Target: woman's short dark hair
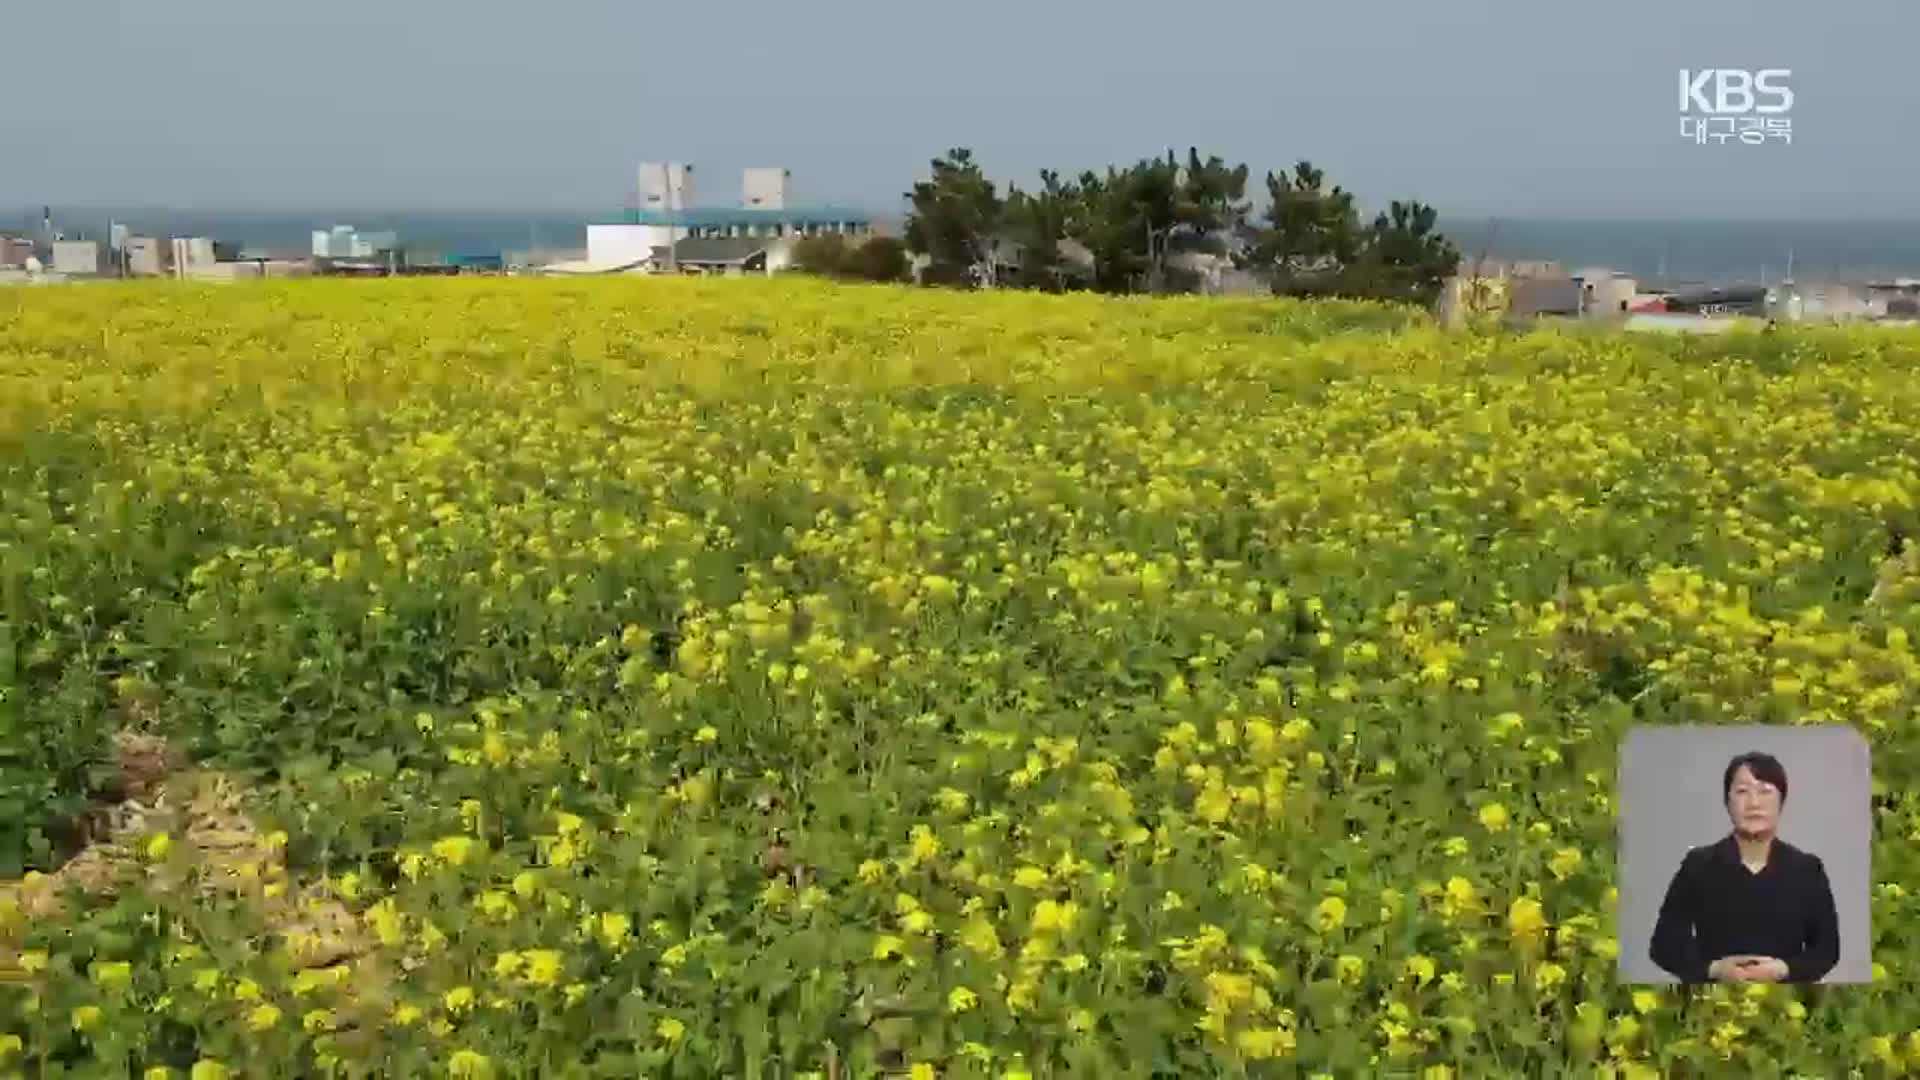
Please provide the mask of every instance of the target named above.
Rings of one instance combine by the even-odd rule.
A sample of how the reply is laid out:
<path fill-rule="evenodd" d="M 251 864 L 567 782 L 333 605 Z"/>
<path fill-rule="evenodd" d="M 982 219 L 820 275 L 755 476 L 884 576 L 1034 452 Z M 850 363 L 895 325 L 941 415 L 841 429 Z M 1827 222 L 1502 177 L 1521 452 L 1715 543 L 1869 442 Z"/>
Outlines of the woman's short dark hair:
<path fill-rule="evenodd" d="M 1734 776 L 1741 767 L 1746 767 L 1755 779 L 1773 786 L 1779 791 L 1782 803 L 1786 800 L 1788 789 L 1788 779 L 1784 767 L 1777 758 L 1764 752 L 1752 751 L 1736 755 L 1726 766 L 1723 778 L 1723 803 L 1729 798 Z"/>

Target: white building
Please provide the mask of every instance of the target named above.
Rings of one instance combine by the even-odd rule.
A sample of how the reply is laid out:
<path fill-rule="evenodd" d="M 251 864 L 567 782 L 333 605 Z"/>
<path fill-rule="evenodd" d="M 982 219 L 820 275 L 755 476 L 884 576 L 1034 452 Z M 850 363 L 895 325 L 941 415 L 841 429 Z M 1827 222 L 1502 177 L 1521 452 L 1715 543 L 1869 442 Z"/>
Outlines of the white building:
<path fill-rule="evenodd" d="M 53 271 L 58 274 L 77 275 L 96 275 L 102 270 L 101 247 L 97 241 L 77 240 L 57 240 L 52 245 Z"/>
<path fill-rule="evenodd" d="M 789 171 L 782 168 L 752 168 L 743 173 L 743 207 L 700 207 L 691 203 L 691 166 L 648 164 L 641 166 L 641 205 L 612 218 L 590 223 L 587 228 L 587 257 L 583 265 L 595 272 L 653 272 L 667 267 L 666 251 L 683 240 L 732 237 L 783 240 L 830 233 L 862 237 L 872 234 L 871 217 L 862 211 L 829 207 L 804 208 L 788 206 Z M 774 264 L 783 262 L 777 243 L 769 257 Z"/>
<path fill-rule="evenodd" d="M 350 225 L 338 225 L 326 230 L 313 230 L 312 235 L 312 253 L 314 257 L 340 259 L 376 257 L 398 249 L 398 236 L 392 231 L 360 232 Z"/>
<path fill-rule="evenodd" d="M 1638 282 L 1630 275 L 1601 268 L 1588 268 L 1575 273 L 1572 278 L 1580 287 L 1582 316 L 1590 318 L 1622 317 L 1630 312 L 1639 296 Z"/>
<path fill-rule="evenodd" d="M 139 276 L 157 276 L 164 272 L 164 250 L 161 241 L 156 237 L 136 236 L 127 238 L 125 249 L 129 274 Z"/>
<path fill-rule="evenodd" d="M 214 265 L 216 260 L 212 239 L 204 237 L 175 237 L 170 242 L 170 264 L 175 275 L 185 277 L 202 268 Z"/>

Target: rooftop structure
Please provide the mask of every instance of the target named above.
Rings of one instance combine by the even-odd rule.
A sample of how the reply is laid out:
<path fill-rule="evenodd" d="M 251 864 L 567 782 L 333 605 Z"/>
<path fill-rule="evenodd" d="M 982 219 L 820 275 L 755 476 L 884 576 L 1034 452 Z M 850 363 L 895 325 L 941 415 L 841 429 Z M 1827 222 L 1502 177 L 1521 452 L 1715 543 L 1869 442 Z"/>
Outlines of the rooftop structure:
<path fill-rule="evenodd" d="M 847 208 L 825 207 L 761 208 L 694 207 L 676 211 L 630 208 L 590 223 L 594 225 L 633 225 L 671 227 L 688 230 L 715 230 L 783 228 L 788 232 L 843 231 L 865 230 L 871 226 L 871 218 L 866 212 Z M 766 233 L 763 235 L 781 235 L 785 233 Z"/>
<path fill-rule="evenodd" d="M 675 162 L 665 163 L 648 162 L 640 165 L 638 172 L 639 206 L 646 209 L 683 210 L 691 206 L 694 200 L 692 165 Z"/>

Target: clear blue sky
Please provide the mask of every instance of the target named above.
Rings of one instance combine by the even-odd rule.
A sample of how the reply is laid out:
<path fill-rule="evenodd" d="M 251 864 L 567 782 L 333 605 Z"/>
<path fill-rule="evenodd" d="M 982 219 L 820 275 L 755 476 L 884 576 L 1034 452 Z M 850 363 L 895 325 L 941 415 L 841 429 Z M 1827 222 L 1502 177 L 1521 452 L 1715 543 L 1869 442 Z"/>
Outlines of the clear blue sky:
<path fill-rule="evenodd" d="M 1594 5 L 1515 0 L 1164 3 L 1153 0 L 975 0 L 968 4 L 730 0 L 9 0 L 0 6 L 0 34 L 8 59 L 0 88 L 0 206 L 104 204 L 185 208 L 600 209 L 629 199 L 637 161 L 672 158 L 696 162 L 700 200 L 732 201 L 744 165 L 787 165 L 800 198 L 890 209 L 935 153 L 970 145 L 997 179 L 1029 183 L 1042 166 L 1073 172 L 1192 144 L 1263 171 L 1308 157 L 1374 207 L 1389 197 L 1418 197 L 1452 214 L 1920 218 L 1920 6 L 1912 0 L 1624 0 Z M 1698 147 L 1678 138 L 1678 69 L 1700 67 L 1792 68 L 1794 146 Z"/>

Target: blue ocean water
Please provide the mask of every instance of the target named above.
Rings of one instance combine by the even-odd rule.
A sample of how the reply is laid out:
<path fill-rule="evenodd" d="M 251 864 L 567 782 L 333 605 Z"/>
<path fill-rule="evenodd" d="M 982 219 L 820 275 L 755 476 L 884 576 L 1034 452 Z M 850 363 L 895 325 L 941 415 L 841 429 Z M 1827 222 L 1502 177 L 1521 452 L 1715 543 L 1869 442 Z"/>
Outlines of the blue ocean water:
<path fill-rule="evenodd" d="M 1920 221 L 1811 221 L 1503 219 L 1459 219 L 1442 219 L 1441 228 L 1465 255 L 1556 260 L 1571 269 L 1598 266 L 1671 282 L 1773 283 L 1791 274 L 1800 281 L 1920 276 Z M 364 230 L 396 230 L 412 252 L 430 256 L 520 252 L 567 253 L 585 249 L 585 224 L 596 212 L 471 213 L 334 211 L 239 213 L 93 209 L 66 213 L 55 207 L 55 224 L 68 233 L 105 238 L 110 219 L 128 224 L 135 233 L 154 235 L 202 235 L 272 254 L 300 255 L 311 251 L 311 231 L 343 223 Z M 0 229 L 32 229 L 39 224 L 39 208 L 0 214 Z"/>
<path fill-rule="evenodd" d="M 1628 272 L 1643 279 L 1681 282 L 1775 284 L 1790 275 L 1797 281 L 1850 281 L 1901 276 L 1920 277 L 1920 221 L 1736 221 L 1730 220 L 1612 221 L 1562 220 L 1443 221 L 1441 227 L 1469 259 L 1486 250 L 1494 257 L 1557 260 L 1571 271 L 1590 266 Z"/>

